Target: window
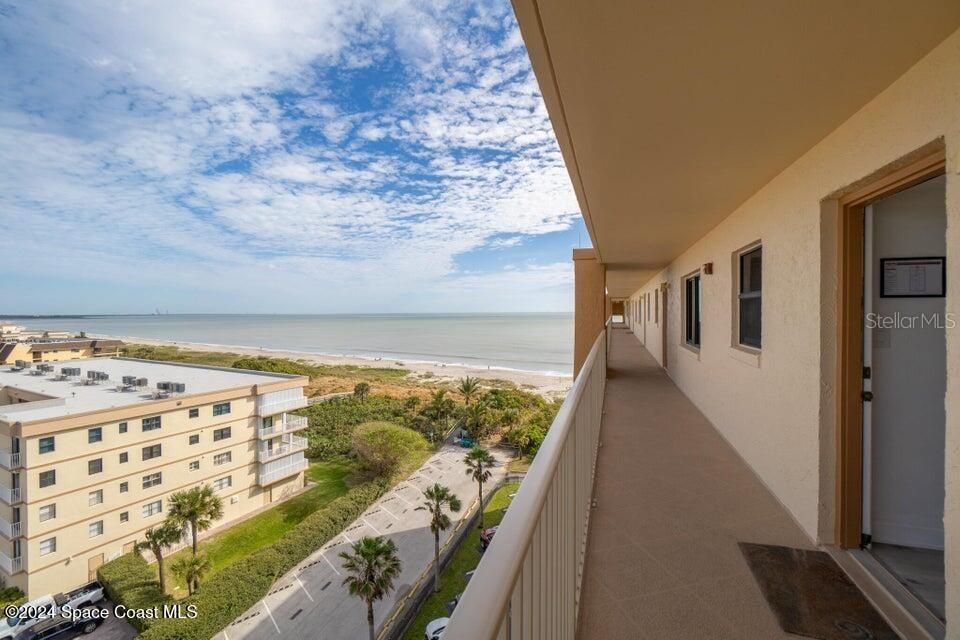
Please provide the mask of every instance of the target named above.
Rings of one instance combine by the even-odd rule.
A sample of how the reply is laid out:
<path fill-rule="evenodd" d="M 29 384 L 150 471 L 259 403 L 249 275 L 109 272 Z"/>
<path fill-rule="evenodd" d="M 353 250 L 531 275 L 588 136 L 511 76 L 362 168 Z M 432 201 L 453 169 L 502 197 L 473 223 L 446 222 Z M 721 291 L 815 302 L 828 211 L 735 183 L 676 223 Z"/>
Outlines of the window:
<path fill-rule="evenodd" d="M 128 482 L 125 481 L 120 483 L 120 488 L 119 486 L 120 493 L 124 493 L 128 492 L 129 488 Z"/>
<path fill-rule="evenodd" d="M 656 289 L 654 292 L 654 323 L 659 325 L 660 313 L 660 290 Z"/>
<path fill-rule="evenodd" d="M 119 433 L 123 434 L 128 432 L 128 423 L 126 422 L 122 422 L 120 423 L 119 424 Z"/>
<path fill-rule="evenodd" d="M 88 443 L 96 443 L 102 441 L 102 427 L 96 427 L 88 429 Z"/>
<path fill-rule="evenodd" d="M 56 552 L 57 545 L 55 537 L 41 541 L 39 545 L 39 552 L 41 556 L 47 555 Z"/>
<path fill-rule="evenodd" d="M 56 504 L 48 504 L 40 507 L 39 512 L 39 521 L 42 522 L 48 521 L 56 518 Z"/>
<path fill-rule="evenodd" d="M 228 450 L 228 452 L 221 453 L 215 455 L 213 461 L 215 466 L 225 464 L 231 462 L 232 458 L 232 454 Z"/>
<path fill-rule="evenodd" d="M 200 440 L 200 438 L 199 434 L 194 434 L 189 436 L 189 444 L 192 445 L 198 444 Z"/>
<path fill-rule="evenodd" d="M 195 471 L 199 470 L 200 466 L 200 464 L 199 460 L 194 460 L 189 463 L 189 470 L 191 471 Z"/>
<path fill-rule="evenodd" d="M 129 462 L 128 461 L 128 452 L 123 452 L 119 454 L 119 461 L 121 464 Z"/>
<path fill-rule="evenodd" d="M 142 460 L 147 460 L 161 456 L 161 444 L 154 444 L 154 445 L 143 447 L 142 452 Z"/>
<path fill-rule="evenodd" d="M 215 442 L 220 440 L 227 439 L 231 437 L 231 427 L 227 427 L 214 430 L 213 439 Z"/>
<path fill-rule="evenodd" d="M 104 533 L 103 520 L 88 524 L 88 535 L 90 538 L 97 537 Z"/>
<path fill-rule="evenodd" d="M 700 348 L 701 332 L 701 278 L 699 273 L 685 278 L 684 285 L 684 339 L 686 344 L 696 348 Z"/>
<path fill-rule="evenodd" d="M 220 478 L 213 481 L 213 486 L 214 490 L 219 491 L 232 486 L 232 476 L 225 476 L 227 477 Z"/>
<path fill-rule="evenodd" d="M 231 406 L 230 402 L 225 402 L 227 403 L 222 403 L 213 405 L 213 416 L 219 416 L 229 414 L 231 411 Z"/>
<path fill-rule="evenodd" d="M 162 500 L 157 500 L 147 504 L 142 507 L 142 513 L 143 517 L 150 517 L 154 515 L 158 514 L 162 512 Z"/>
<path fill-rule="evenodd" d="M 44 437 L 39 439 L 39 453 L 42 454 L 49 453 L 55 451 L 55 438 L 51 436 L 52 437 Z"/>
<path fill-rule="evenodd" d="M 129 512 L 125 511 L 119 514 L 120 522 L 123 523 L 127 523 L 129 520 Z"/>
<path fill-rule="evenodd" d="M 142 485 L 143 489 L 147 489 L 161 484 L 162 480 L 162 472 L 157 472 L 143 476 L 142 481 Z"/>
<path fill-rule="evenodd" d="M 91 491 L 88 495 L 88 506 L 92 506 L 97 505 L 103 503 L 103 490 L 97 490 Z"/>
<path fill-rule="evenodd" d="M 44 471 L 39 474 L 39 484 L 40 488 L 51 486 L 56 484 L 56 474 L 55 470 L 47 470 L 49 471 Z"/>
<path fill-rule="evenodd" d="M 143 432 L 159 429 L 161 428 L 161 416 L 153 416 L 155 417 L 144 418 L 142 421 L 142 430 Z"/>
<path fill-rule="evenodd" d="M 88 461 L 88 474 L 91 475 L 97 474 L 102 472 L 103 468 L 102 459 L 96 459 Z"/>
<path fill-rule="evenodd" d="M 188 414 L 190 419 L 191 418 L 195 418 L 199 417 L 199 408 L 190 408 Z"/>
<path fill-rule="evenodd" d="M 761 349 L 761 301 L 762 279 L 762 247 L 758 246 L 739 255 L 738 332 L 740 344 Z"/>
<path fill-rule="evenodd" d="M 269 429 L 273 427 L 274 423 L 274 416 L 270 416 L 262 418 L 262 429 Z"/>

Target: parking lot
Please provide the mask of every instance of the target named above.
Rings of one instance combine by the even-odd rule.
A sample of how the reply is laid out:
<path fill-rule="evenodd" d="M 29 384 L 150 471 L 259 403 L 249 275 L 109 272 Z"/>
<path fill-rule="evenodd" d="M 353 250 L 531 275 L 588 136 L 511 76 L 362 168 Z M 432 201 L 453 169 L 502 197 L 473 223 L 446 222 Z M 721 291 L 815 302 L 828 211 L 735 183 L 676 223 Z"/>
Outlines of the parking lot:
<path fill-rule="evenodd" d="M 296 638 L 323 640 L 353 640 L 366 637 L 366 607 L 359 599 L 350 596 L 342 586 L 344 572 L 338 553 L 348 550 L 353 542 L 364 536 L 382 535 L 391 538 L 397 546 L 402 564 L 402 573 L 395 583 L 396 589 L 374 608 L 378 628 L 433 560 L 433 537 L 429 529 L 429 515 L 416 509 L 423 501 L 422 490 L 437 482 L 449 487 L 463 502 L 461 513 L 451 516 L 456 524 L 477 497 L 477 486 L 466 473 L 463 459 L 467 450 L 453 445 L 446 445 L 418 470 L 375 503 L 357 520 L 293 570 L 276 582 L 270 593 L 217 636 L 217 640 Z M 492 488 L 503 477 L 508 454 L 493 451 L 498 462 L 488 483 Z M 451 534 L 449 530 L 442 535 L 441 542 Z"/>

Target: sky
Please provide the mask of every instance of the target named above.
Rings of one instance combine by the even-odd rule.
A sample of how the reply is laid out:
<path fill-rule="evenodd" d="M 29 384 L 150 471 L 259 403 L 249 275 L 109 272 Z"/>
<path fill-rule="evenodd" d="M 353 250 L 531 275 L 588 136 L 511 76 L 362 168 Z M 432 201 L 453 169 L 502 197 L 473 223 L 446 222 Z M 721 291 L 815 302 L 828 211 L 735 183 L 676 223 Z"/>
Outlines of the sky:
<path fill-rule="evenodd" d="M 243 313 L 566 311 L 572 310 L 571 248 L 590 242 L 508 0 L 485 1 L 349 0 L 246 0 L 0 2 L 0 245 L 3 257 L 3 312 L 10 313 Z"/>

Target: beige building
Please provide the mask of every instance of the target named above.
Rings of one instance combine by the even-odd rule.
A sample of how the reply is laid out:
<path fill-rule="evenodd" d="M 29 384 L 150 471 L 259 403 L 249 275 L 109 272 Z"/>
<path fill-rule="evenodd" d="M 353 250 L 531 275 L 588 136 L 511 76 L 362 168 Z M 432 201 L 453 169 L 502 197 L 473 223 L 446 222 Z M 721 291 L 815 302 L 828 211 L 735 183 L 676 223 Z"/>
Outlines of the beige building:
<path fill-rule="evenodd" d="M 41 363 L 104 357 L 120 357 L 120 350 L 123 345 L 122 341 L 114 339 L 40 339 L 0 343 L 0 365 L 14 364 L 18 361 L 29 363 Z"/>
<path fill-rule="evenodd" d="M 835 562 L 901 638 L 960 638 L 960 326 L 960 13 L 957 0 L 902 2 L 601 2 L 513 0 L 514 9 L 594 247 L 574 252 L 577 381 L 520 491 L 445 632 L 459 638 L 788 638 L 737 544 L 748 541 L 822 552 Z M 786 605 L 811 617 L 830 613 L 785 570 L 778 577 Z M 814 620 L 858 637 L 893 637 L 875 625 L 868 634 L 843 618 Z M 603 332 L 614 302 L 623 303 L 624 324 Z"/>
<path fill-rule="evenodd" d="M 0 437 L 5 443 L 0 453 L 0 572 L 6 584 L 21 587 L 30 597 L 59 592 L 94 577 L 97 567 L 131 549 L 146 529 L 161 522 L 167 509 L 166 498 L 173 492 L 206 483 L 213 486 L 224 502 L 224 524 L 289 495 L 304 486 L 306 439 L 295 434 L 306 426 L 306 419 L 286 412 L 306 406 L 304 377 L 131 359 L 106 358 L 73 361 L 62 365 L 20 370 L 4 366 L 0 373 Z"/>

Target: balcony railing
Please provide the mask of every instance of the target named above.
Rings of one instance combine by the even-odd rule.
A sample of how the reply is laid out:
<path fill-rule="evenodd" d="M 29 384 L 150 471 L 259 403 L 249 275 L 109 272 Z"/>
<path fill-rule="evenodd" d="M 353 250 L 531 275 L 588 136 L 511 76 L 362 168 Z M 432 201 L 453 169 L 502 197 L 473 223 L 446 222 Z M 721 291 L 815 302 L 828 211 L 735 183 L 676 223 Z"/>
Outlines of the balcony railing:
<path fill-rule="evenodd" d="M 302 388 L 288 389 L 274 392 L 270 392 L 257 396 L 257 413 L 261 416 L 268 416 L 305 407 L 307 406 L 307 399 L 303 394 Z"/>
<path fill-rule="evenodd" d="M 596 459 L 602 414 L 605 383 L 608 327 L 597 339 L 551 427 L 494 538 L 468 585 L 443 635 L 460 640 L 476 640 L 544 638 L 573 640 L 576 632 Z"/>
<path fill-rule="evenodd" d="M 308 461 L 303 458 L 299 458 L 291 463 L 268 471 L 261 469 L 258 474 L 258 485 L 265 486 L 271 484 L 277 481 L 296 474 L 308 467 Z"/>
<path fill-rule="evenodd" d="M 8 470 L 22 467 L 22 458 L 23 454 L 20 452 L 12 452 L 0 451 L 0 466 Z"/>
<path fill-rule="evenodd" d="M 12 539 L 21 536 L 21 522 L 10 522 L 0 516 L 0 534 L 9 539 Z"/>
<path fill-rule="evenodd" d="M 289 434 L 281 436 L 280 443 L 275 443 L 272 447 L 268 447 L 266 442 L 261 442 L 258 451 L 258 462 L 267 462 L 306 449 L 309 441 L 305 438 Z"/>
<path fill-rule="evenodd" d="M 269 427 L 261 427 L 258 431 L 258 435 L 260 439 L 275 437 L 275 436 L 293 432 L 304 429 L 308 426 L 308 421 L 306 417 L 287 414 L 283 414 L 282 418 L 274 421 L 273 425 Z"/>
<path fill-rule="evenodd" d="M 9 488 L 0 486 L 0 499 L 7 504 L 14 504 L 21 501 L 21 488 Z"/>
<path fill-rule="evenodd" d="M 22 561 L 21 557 L 16 557 L 12 558 L 0 551 L 0 568 L 9 575 L 14 574 L 22 570 Z"/>

